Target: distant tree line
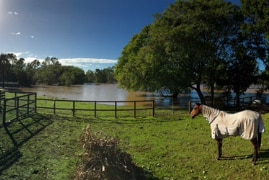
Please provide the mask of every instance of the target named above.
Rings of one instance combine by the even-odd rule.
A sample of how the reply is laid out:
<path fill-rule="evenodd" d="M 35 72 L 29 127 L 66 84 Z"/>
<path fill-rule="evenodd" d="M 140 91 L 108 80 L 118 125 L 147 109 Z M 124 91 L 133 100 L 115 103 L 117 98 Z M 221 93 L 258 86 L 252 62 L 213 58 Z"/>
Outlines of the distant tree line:
<path fill-rule="evenodd" d="M 56 57 L 47 57 L 41 62 L 38 60 L 34 60 L 29 63 L 25 63 L 25 58 L 17 58 L 15 54 L 10 53 L 8 54 L 0 54 L 0 80 L 3 87 L 6 82 L 16 82 L 23 86 L 29 86 L 38 84 L 55 85 L 63 85 L 68 86 L 77 84 L 90 83 L 115 83 L 114 75 L 114 71 L 112 67 L 107 68 L 103 69 L 97 69 L 94 71 L 88 70 L 86 73 L 80 68 L 72 66 L 65 66 L 61 65 Z"/>

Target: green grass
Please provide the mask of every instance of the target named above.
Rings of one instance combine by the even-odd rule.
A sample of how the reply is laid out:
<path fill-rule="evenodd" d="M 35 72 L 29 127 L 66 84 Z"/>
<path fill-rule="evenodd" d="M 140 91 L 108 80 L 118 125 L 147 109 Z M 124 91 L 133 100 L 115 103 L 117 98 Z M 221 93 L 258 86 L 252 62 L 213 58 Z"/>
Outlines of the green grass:
<path fill-rule="evenodd" d="M 83 151 L 79 140 L 84 128 L 88 126 L 95 132 L 101 132 L 108 136 L 116 137 L 120 142 L 120 146 L 122 150 L 130 154 L 137 167 L 151 174 L 151 179 L 243 179 L 267 179 L 269 175 L 269 138 L 267 132 L 263 136 L 261 157 L 256 166 L 252 166 L 250 161 L 253 150 L 250 141 L 243 140 L 239 138 L 226 138 L 223 143 L 223 154 L 227 160 L 214 160 L 217 155 L 217 146 L 215 141 L 211 139 L 209 123 L 202 117 L 198 116 L 195 120 L 191 120 L 187 111 L 181 110 L 176 111 L 168 110 L 157 110 L 155 118 L 148 116 L 141 118 L 135 118 L 124 116 L 118 119 L 104 116 L 97 118 L 90 116 L 82 116 L 78 117 L 43 114 L 36 114 L 32 117 L 12 124 L 8 127 L 9 137 L 5 128 L 0 128 L 0 163 L 0 179 L 72 179 Z M 269 114 L 264 114 L 263 118 L 266 126 L 269 127 Z M 13 149 L 13 143 L 10 137 L 18 144 L 18 148 Z"/>

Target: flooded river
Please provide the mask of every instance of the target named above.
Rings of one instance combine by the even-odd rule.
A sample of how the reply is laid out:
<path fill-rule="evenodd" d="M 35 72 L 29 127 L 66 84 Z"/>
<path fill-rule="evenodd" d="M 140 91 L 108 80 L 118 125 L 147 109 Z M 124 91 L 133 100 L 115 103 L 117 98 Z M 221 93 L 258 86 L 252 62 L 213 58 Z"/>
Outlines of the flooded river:
<path fill-rule="evenodd" d="M 158 93 L 148 92 L 135 91 L 135 92 L 131 91 L 123 90 L 125 89 L 118 88 L 117 84 L 86 84 L 84 85 L 80 85 L 67 87 L 63 86 L 35 86 L 32 88 L 20 88 L 21 91 L 28 92 L 36 92 L 38 96 L 43 97 L 59 99 L 74 100 L 97 101 L 127 101 L 150 100 L 155 100 L 156 105 L 164 107 L 177 106 L 186 106 L 187 101 L 183 103 L 183 97 L 174 98 L 166 97 L 161 97 Z M 184 95 L 184 99 L 190 100 L 190 95 Z"/>
<path fill-rule="evenodd" d="M 179 107 L 188 108 L 188 102 L 192 99 L 197 99 L 198 97 L 197 92 L 193 91 L 189 94 L 180 94 L 177 98 L 165 97 L 161 97 L 158 93 L 148 92 L 130 92 L 124 89 L 118 88 L 117 84 L 84 84 L 86 85 L 69 86 L 71 87 L 61 86 L 36 86 L 32 88 L 22 88 L 19 90 L 26 92 L 37 92 L 37 96 L 44 97 L 59 99 L 74 100 L 97 101 L 127 101 L 150 100 L 155 100 L 156 105 L 162 107 Z M 247 95 L 251 96 L 256 95 L 253 93 Z M 266 102 L 268 97 L 266 96 Z"/>

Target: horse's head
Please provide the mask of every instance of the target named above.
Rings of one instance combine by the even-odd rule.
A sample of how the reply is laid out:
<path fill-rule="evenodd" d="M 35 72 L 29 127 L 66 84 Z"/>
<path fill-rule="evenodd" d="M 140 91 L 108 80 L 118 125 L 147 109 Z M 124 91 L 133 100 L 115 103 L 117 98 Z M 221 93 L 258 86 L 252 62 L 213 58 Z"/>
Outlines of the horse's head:
<path fill-rule="evenodd" d="M 191 118 L 193 119 L 194 118 L 201 113 L 202 113 L 202 107 L 200 106 L 203 106 L 199 103 L 196 103 L 193 109 L 190 114 L 191 114 Z"/>

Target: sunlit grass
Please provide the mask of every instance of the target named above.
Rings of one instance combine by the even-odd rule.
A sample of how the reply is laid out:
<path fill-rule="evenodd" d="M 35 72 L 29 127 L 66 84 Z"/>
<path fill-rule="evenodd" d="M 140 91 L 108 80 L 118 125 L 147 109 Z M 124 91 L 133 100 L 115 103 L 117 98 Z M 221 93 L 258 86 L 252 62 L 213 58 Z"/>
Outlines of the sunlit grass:
<path fill-rule="evenodd" d="M 1 156 L 0 179 L 72 179 L 81 155 L 84 152 L 79 140 L 84 128 L 88 126 L 95 132 L 101 131 L 105 135 L 114 137 L 119 139 L 121 150 L 131 154 L 134 163 L 145 171 L 150 172 L 155 179 L 266 179 L 269 175 L 269 139 L 266 132 L 263 136 L 261 156 L 258 162 L 258 165 L 254 166 L 250 163 L 253 148 L 250 142 L 239 138 L 228 138 L 223 141 L 223 155 L 228 158 L 225 160 L 216 161 L 217 151 L 217 146 L 215 141 L 211 139 L 209 126 L 207 121 L 203 117 L 199 116 L 195 120 L 191 120 L 187 111 L 181 110 L 174 111 L 170 110 L 156 110 L 156 117 L 147 116 L 136 118 L 124 113 L 121 118 L 116 118 L 102 114 L 97 118 L 90 116 L 77 116 L 73 117 L 71 113 L 64 115 L 51 115 L 47 113 L 35 114 L 31 117 L 20 122 L 16 122 L 8 127 L 10 137 L 4 128 L 0 128 L 0 150 Z M 262 115 L 266 126 L 269 127 L 269 114 Z M 11 137 L 15 140 L 18 145 L 18 149 L 13 149 L 13 143 Z"/>
<path fill-rule="evenodd" d="M 128 106 L 122 106 L 123 102 L 111 101 L 77 101 L 65 100 L 43 99 L 38 99 L 37 104 L 38 110 L 44 113 L 49 113 L 65 115 L 72 115 L 78 117 L 90 117 L 88 116 L 97 117 L 113 117 L 117 118 L 124 117 L 128 117 L 132 116 L 135 117 L 139 116 L 140 117 L 153 116 L 152 102 L 133 102 Z"/>

